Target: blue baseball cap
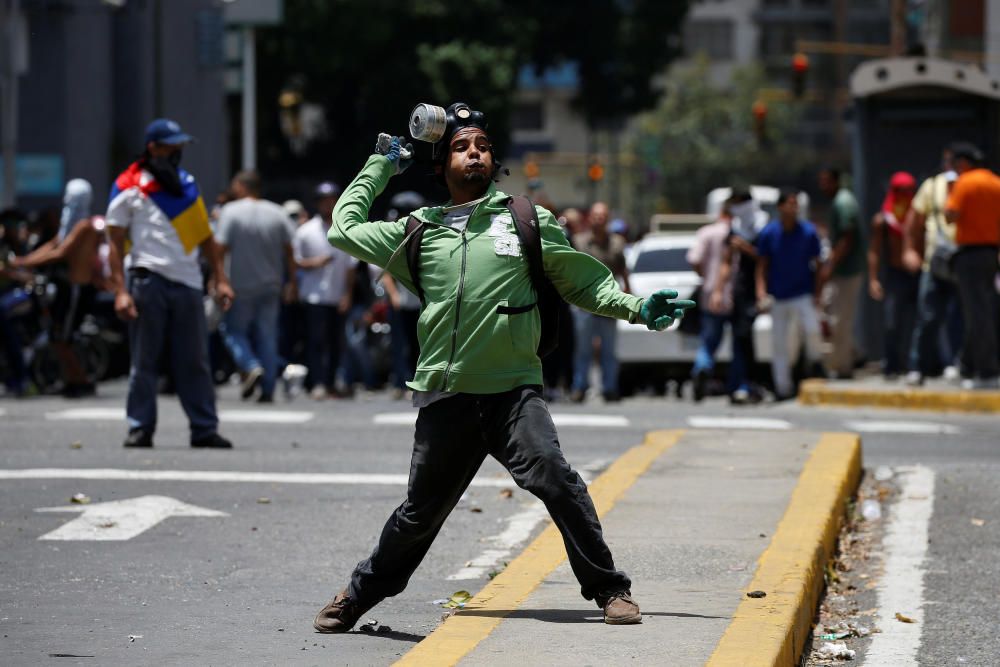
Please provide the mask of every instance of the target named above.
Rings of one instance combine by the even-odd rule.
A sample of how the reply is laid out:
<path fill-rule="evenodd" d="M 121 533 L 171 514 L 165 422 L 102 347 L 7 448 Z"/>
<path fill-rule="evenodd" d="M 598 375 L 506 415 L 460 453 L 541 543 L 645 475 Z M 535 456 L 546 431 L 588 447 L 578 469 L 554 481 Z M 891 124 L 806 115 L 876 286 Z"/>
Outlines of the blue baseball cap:
<path fill-rule="evenodd" d="M 189 143 L 195 141 L 195 138 L 183 132 L 180 126 L 177 122 L 170 119 L 162 118 L 153 121 L 147 126 L 145 134 L 145 143 L 147 144 L 151 142 L 160 144 L 171 145 L 179 145 Z"/>

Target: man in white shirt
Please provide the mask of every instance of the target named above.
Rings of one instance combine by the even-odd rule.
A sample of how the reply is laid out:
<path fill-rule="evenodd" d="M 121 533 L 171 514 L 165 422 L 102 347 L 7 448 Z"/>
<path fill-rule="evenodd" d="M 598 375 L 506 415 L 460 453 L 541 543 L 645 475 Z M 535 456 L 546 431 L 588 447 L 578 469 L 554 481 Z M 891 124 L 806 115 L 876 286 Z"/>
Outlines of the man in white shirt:
<path fill-rule="evenodd" d="M 118 176 L 112 189 L 106 220 L 110 244 L 109 261 L 117 315 L 129 323 L 131 366 L 127 404 L 128 435 L 124 443 L 125 447 L 152 447 L 156 421 L 156 390 L 161 353 L 169 338 L 170 360 L 178 396 L 190 423 L 190 443 L 192 447 L 232 448 L 231 442 L 218 434 L 214 388 L 208 363 L 208 335 L 203 303 L 199 251 L 204 252 L 213 271 L 215 296 L 225 311 L 235 298 L 209 227 L 208 215 L 193 176 L 178 167 L 183 147 L 193 140 L 171 119 L 156 119 L 146 129 L 144 155 Z M 131 263 L 127 282 L 123 263 L 126 239 L 131 242 Z"/>
<path fill-rule="evenodd" d="M 318 214 L 296 230 L 293 240 L 295 261 L 300 270 L 299 300 L 303 308 L 306 337 L 306 363 L 308 370 L 305 385 L 318 401 L 334 391 L 344 327 L 344 314 L 350 309 L 356 260 L 343 251 L 330 245 L 326 237 L 332 221 L 332 213 L 340 192 L 339 186 L 331 182 L 323 182 L 316 188 Z"/>

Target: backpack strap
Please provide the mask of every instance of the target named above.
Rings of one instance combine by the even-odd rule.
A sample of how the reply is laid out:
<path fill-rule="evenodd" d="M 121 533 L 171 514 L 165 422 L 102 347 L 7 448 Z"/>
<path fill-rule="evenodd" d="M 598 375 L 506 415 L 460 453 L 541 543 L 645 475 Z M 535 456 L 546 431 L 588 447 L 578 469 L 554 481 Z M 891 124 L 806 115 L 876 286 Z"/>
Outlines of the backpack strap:
<path fill-rule="evenodd" d="M 407 265 L 414 288 L 421 304 L 425 304 L 425 296 L 420 281 L 420 261 L 422 240 L 424 225 L 419 219 L 411 215 L 407 218 L 404 237 L 406 245 L 405 250 Z"/>
<path fill-rule="evenodd" d="M 507 207 L 510 212 L 527 261 L 530 277 L 537 294 L 541 294 L 546 281 L 543 262 L 540 229 L 536 210 L 533 204 L 526 196 L 514 196 L 507 200 Z"/>

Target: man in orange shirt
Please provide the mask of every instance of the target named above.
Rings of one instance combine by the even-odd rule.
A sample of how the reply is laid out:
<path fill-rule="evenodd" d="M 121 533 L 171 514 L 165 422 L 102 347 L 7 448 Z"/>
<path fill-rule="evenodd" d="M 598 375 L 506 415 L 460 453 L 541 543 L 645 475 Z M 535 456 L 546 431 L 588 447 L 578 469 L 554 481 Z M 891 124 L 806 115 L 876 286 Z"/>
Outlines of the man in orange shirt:
<path fill-rule="evenodd" d="M 949 220 L 955 222 L 957 251 L 953 259 L 953 267 L 958 283 L 958 288 L 965 326 L 965 357 L 969 366 L 965 371 L 968 377 L 963 383 L 963 389 L 999 389 L 1000 361 L 998 357 L 998 300 L 995 284 L 1000 246 L 1000 177 L 982 166 L 983 154 L 974 146 L 965 142 L 952 145 L 954 166 L 959 175 L 948 200 L 946 213 Z"/>

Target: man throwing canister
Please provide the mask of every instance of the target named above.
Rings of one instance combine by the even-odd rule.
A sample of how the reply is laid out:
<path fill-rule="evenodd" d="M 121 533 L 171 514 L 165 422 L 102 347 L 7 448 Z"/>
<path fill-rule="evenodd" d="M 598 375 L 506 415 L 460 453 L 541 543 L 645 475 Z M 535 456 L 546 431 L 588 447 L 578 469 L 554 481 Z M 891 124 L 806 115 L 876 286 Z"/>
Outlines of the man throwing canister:
<path fill-rule="evenodd" d="M 596 600 L 608 624 L 640 623 L 640 608 L 630 595 L 631 580 L 615 565 L 585 483 L 565 460 L 542 393 L 542 365 L 537 353 L 541 320 L 527 259 L 507 205 L 511 197 L 497 190 L 494 181 L 499 171 L 483 114 L 460 102 L 449 107 L 447 129 L 434 147 L 435 171 L 451 194 L 447 205 L 421 208 L 412 213 L 422 232 L 416 285 L 405 253 L 407 221 L 368 223 L 369 208 L 393 176 L 410 166 L 401 156 L 400 140 L 394 138 L 386 154 L 373 154 L 337 203 L 328 237 L 331 243 L 362 260 L 385 268 L 397 281 L 424 298 L 418 324 L 420 354 L 414 379 L 408 383 L 418 409 L 407 497 L 390 516 L 371 555 L 356 566 L 346 588 L 318 613 L 313 626 L 322 633 L 346 632 L 374 605 L 403 591 L 444 522 L 489 454 L 508 470 L 517 484 L 543 501 L 563 537 L 570 564 L 586 599 Z M 694 302 L 675 300 L 677 293 L 662 289 L 647 300 L 621 292 L 609 269 L 592 257 L 573 249 L 551 213 L 537 206 L 544 274 L 566 301 L 589 312 L 665 329 Z"/>

